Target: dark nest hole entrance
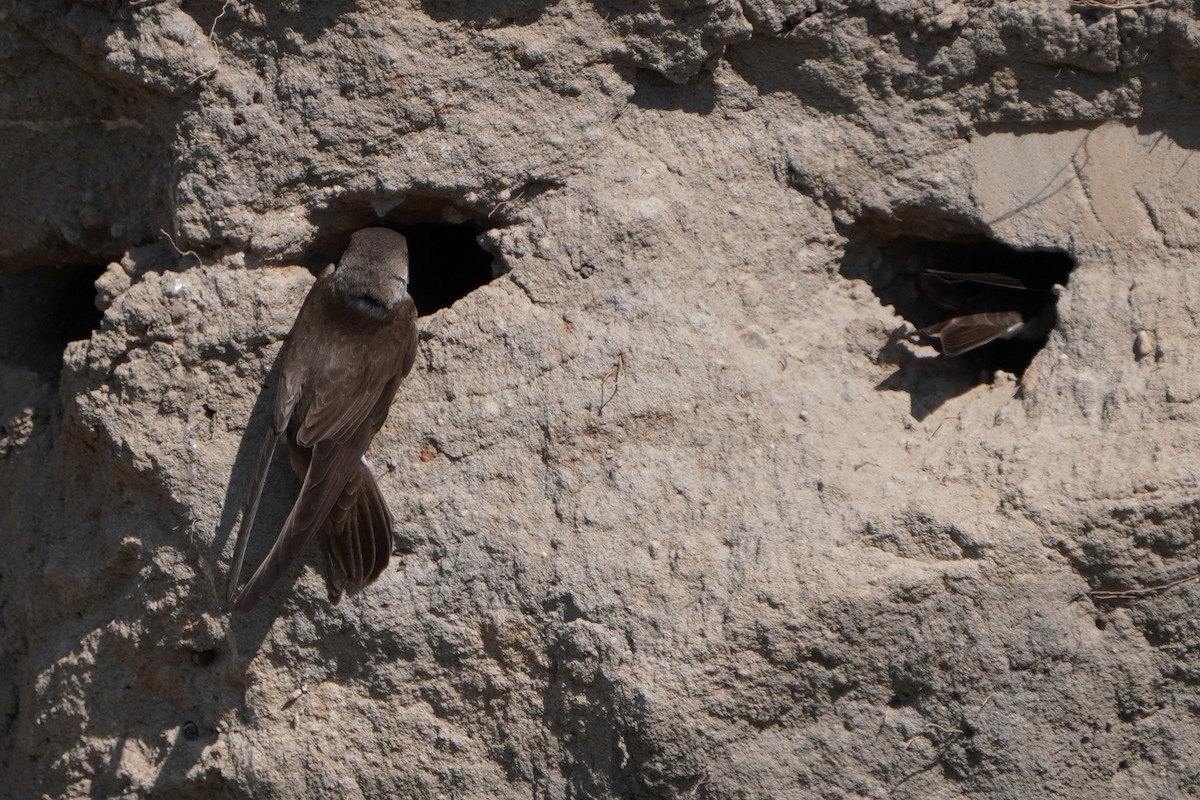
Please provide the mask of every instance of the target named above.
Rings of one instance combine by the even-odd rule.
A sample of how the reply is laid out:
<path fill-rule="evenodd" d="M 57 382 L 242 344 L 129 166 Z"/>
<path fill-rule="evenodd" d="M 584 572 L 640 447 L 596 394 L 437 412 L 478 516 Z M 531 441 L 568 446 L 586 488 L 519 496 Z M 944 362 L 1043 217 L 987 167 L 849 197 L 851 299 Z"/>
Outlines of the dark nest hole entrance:
<path fill-rule="evenodd" d="M 879 360 L 899 368 L 877 388 L 904 391 L 912 395 L 914 416 L 922 418 L 945 402 L 1004 371 L 1020 379 L 1048 338 L 1057 320 L 1056 306 L 1060 288 L 1066 285 L 1075 262 L 1067 253 L 1053 250 L 1018 250 L 977 234 L 967 234 L 942 240 L 907 235 L 852 237 L 842 268 L 843 276 L 865 280 L 884 304 L 890 305 L 908 322 L 881 343 Z"/>
<path fill-rule="evenodd" d="M 421 316 L 448 307 L 474 290 L 493 280 L 499 273 L 493 269 L 494 256 L 479 245 L 478 238 L 485 229 L 469 222 L 459 224 L 439 223 L 423 223 L 395 226 L 406 237 L 409 245 L 411 279 L 410 290 Z"/>
<path fill-rule="evenodd" d="M 85 265 L 53 267 L 29 267 L 13 270 L 0 270 L 0 362 L 29 371 L 54 382 L 61 372 L 63 353 L 68 343 L 90 337 L 100 324 L 102 312 L 97 308 L 95 282 L 104 270 L 103 266 Z"/>
<path fill-rule="evenodd" d="M 409 214 L 363 222 L 317 242 L 305 260 L 310 268 L 318 270 L 330 263 L 336 263 L 348 245 L 351 233 L 366 227 L 387 227 L 402 233 L 408 241 L 410 269 L 410 293 L 416 304 L 419 315 L 424 316 L 447 307 L 505 272 L 494 256 L 479 244 L 479 238 L 489 227 L 472 220 L 454 223 L 426 220 L 427 215 Z"/>

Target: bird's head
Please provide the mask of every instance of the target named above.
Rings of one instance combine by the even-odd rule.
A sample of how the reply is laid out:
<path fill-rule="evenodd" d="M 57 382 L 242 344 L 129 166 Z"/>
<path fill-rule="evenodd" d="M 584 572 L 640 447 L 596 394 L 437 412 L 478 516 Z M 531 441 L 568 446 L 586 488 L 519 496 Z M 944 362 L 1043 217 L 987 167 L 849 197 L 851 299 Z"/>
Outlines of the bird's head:
<path fill-rule="evenodd" d="M 386 228 L 372 227 L 355 232 L 331 277 L 335 289 L 350 307 L 368 317 L 379 319 L 387 318 L 406 298 L 409 279 L 408 250 L 406 238 L 399 233 Z"/>

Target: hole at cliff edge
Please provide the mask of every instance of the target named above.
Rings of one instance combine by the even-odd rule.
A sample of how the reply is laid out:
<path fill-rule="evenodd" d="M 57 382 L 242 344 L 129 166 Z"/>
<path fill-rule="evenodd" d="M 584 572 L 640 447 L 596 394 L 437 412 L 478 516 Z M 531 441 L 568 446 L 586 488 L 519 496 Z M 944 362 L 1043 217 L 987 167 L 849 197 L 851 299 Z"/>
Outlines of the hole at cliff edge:
<path fill-rule="evenodd" d="M 64 350 L 70 342 L 89 338 L 99 326 L 103 313 L 97 308 L 95 282 L 104 271 L 103 265 L 82 264 L 70 266 L 0 269 L 0 362 L 33 372 L 55 382 L 60 374 Z"/>
<path fill-rule="evenodd" d="M 410 256 L 411 282 L 410 291 L 422 316 L 448 307 L 468 294 L 493 280 L 498 274 L 494 269 L 495 257 L 481 247 L 478 240 L 484 229 L 469 222 L 459 223 L 422 223 L 395 226 L 408 240 Z"/>
<path fill-rule="evenodd" d="M 881 343 L 880 362 L 896 364 L 900 369 L 876 388 L 907 391 L 913 394 L 914 413 L 920 418 L 945 401 L 1005 371 L 1020 379 L 1048 339 L 1057 322 L 1057 301 L 1062 288 L 1066 286 L 1076 262 L 1065 251 L 1050 249 L 1019 250 L 952 223 L 944 240 L 925 235 L 911 235 L 876 229 L 852 235 L 841 270 L 843 276 L 866 281 L 883 304 L 892 306 L 907 323 Z"/>
<path fill-rule="evenodd" d="M 366 227 L 386 227 L 402 233 L 408 241 L 410 269 L 410 292 L 422 317 L 446 308 L 507 271 L 493 253 L 481 246 L 480 237 L 492 227 L 472 218 L 463 219 L 463 215 L 457 208 L 447 207 L 439 211 L 421 207 L 420 211 L 398 211 L 381 218 L 365 213 L 347 215 L 349 224 L 339 227 L 336 233 L 322 237 L 313 246 L 303 260 L 306 265 L 317 271 L 338 260 L 349 244 L 351 233 Z M 461 220 L 447 223 L 446 218 Z"/>

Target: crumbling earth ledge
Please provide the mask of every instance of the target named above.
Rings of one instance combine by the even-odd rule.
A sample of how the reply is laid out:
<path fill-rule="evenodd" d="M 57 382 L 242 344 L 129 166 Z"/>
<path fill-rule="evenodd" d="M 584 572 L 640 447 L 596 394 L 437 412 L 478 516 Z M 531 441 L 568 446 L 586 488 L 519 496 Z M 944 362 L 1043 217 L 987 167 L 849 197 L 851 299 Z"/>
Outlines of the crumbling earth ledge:
<path fill-rule="evenodd" d="M 1200 783 L 1197 474 L 1197 351 L 1200 28 L 1190 4 L 807 2 L 500 3 L 243 0 L 0 2 L 4 200 L 0 204 L 0 770 L 13 797 L 891 798 L 1184 797 Z M 232 620 L 221 605 L 232 537 L 264 424 L 261 389 L 312 276 L 359 226 L 466 224 L 494 259 L 495 279 L 423 318 L 420 357 L 367 457 L 398 520 L 396 569 L 331 609 L 313 554 L 249 614 Z M 1071 257 L 1051 338 L 1020 374 L 985 373 L 898 340 L 909 259 L 943 244 L 980 240 Z M 281 468 L 263 500 L 258 558 L 297 489 Z M 429 281 L 449 280 L 461 264 L 426 262 Z M 93 284 L 102 319 L 72 301 Z"/>

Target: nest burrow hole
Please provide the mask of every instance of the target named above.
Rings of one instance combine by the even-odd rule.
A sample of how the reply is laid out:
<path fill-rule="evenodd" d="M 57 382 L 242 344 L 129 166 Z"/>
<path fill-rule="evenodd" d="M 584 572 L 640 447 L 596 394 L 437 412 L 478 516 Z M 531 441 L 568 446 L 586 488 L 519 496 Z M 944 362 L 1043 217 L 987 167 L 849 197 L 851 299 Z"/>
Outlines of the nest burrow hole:
<path fill-rule="evenodd" d="M 13 269 L 0 269 L 0 361 L 29 370 L 45 377 L 56 378 L 61 370 L 63 354 L 68 343 L 90 337 L 100 324 L 102 313 L 97 307 L 95 282 L 105 269 L 103 265 L 78 264 L 65 266 L 26 267 Z"/>
<path fill-rule="evenodd" d="M 366 210 L 346 215 L 326 227 L 338 232 L 321 238 L 308 252 L 305 261 L 314 271 L 337 261 L 348 245 L 352 233 L 365 227 L 386 227 L 402 233 L 408 241 L 410 272 L 410 291 L 421 317 L 445 308 L 508 271 L 502 261 L 480 244 L 480 237 L 492 227 L 487 219 L 470 217 L 454 205 L 427 202 L 402 206 L 381 218 Z"/>
<path fill-rule="evenodd" d="M 937 238 L 918 227 L 915 233 L 890 232 L 852 236 L 841 271 L 843 276 L 866 281 L 883 304 L 892 306 L 908 325 L 908 330 L 897 332 L 912 343 L 933 348 L 929 352 L 973 375 L 984 376 L 1003 370 L 1020 378 L 1043 346 L 1057 322 L 1056 304 L 1062 287 L 1066 286 L 1076 261 L 1064 251 L 1052 249 L 1018 249 L 996 241 L 977 231 L 952 229 L 945 238 Z M 881 350 L 895 342 L 896 336 L 881 344 Z"/>

